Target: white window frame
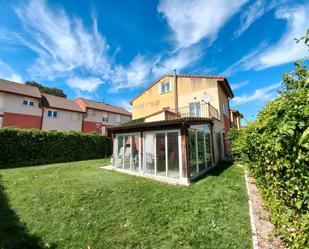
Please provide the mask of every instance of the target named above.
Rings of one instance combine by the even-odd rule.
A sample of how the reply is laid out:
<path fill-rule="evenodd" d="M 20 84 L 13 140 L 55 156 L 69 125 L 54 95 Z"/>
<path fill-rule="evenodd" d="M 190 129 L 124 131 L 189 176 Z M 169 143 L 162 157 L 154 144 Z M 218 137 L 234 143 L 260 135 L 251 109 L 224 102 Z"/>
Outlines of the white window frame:
<path fill-rule="evenodd" d="M 47 117 L 50 118 L 58 118 L 59 116 L 59 112 L 55 110 L 48 110 L 47 113 Z M 53 113 L 52 114 L 51 116 L 49 116 L 49 112 Z M 54 116 L 55 112 L 56 114 L 56 116 Z"/>
<path fill-rule="evenodd" d="M 109 121 L 108 116 L 102 116 L 102 122 L 104 123 L 108 123 Z"/>
<path fill-rule="evenodd" d="M 164 94 L 172 91 L 172 87 L 171 80 L 166 81 L 160 82 L 159 92 L 160 94 Z M 169 90 L 167 91 L 162 91 L 162 86 L 166 84 L 170 85 L 169 86 Z"/>
<path fill-rule="evenodd" d="M 23 105 L 29 107 L 34 107 L 34 103 L 35 104 L 33 100 L 23 100 Z M 32 106 L 31 104 L 32 102 Z"/>
<path fill-rule="evenodd" d="M 133 136 L 138 135 L 139 139 L 139 174 L 141 171 L 141 134 L 138 132 L 135 132 L 131 133 L 120 133 L 116 134 L 114 139 L 117 139 L 117 149 L 119 141 L 117 137 L 120 136 L 124 136 L 122 137 L 129 136 Z M 121 169 L 125 171 L 136 172 L 132 170 L 132 139 L 130 139 L 130 169 L 128 170 L 124 168 L 124 160 L 123 160 Z M 125 155 L 125 139 L 123 139 L 123 159 Z M 116 144 L 115 142 L 114 148 L 113 157 L 116 158 L 116 154 L 114 153 L 118 153 L 118 149 L 117 150 L 117 151 L 115 150 Z M 116 167 L 114 161 L 113 163 L 113 167 Z"/>
<path fill-rule="evenodd" d="M 181 138 L 181 133 L 179 129 L 174 129 L 170 130 L 159 130 L 143 132 L 143 174 L 151 176 L 155 176 L 159 178 L 165 178 L 175 180 L 180 180 L 183 178 L 182 165 L 182 157 Z M 154 161 L 155 165 L 154 164 L 155 172 L 154 174 L 150 174 L 146 172 L 146 162 L 145 139 L 145 135 L 146 133 L 150 133 L 154 134 L 154 152 L 155 158 L 157 153 L 156 148 L 156 134 L 160 133 L 164 133 L 165 135 L 165 163 L 166 169 L 165 176 L 163 176 L 157 175 L 157 162 L 156 157 Z M 171 133 L 172 132 L 177 132 L 178 134 L 178 146 L 179 154 L 178 152 L 179 160 L 179 178 L 174 178 L 168 177 L 168 150 L 167 137 L 167 133 Z"/>

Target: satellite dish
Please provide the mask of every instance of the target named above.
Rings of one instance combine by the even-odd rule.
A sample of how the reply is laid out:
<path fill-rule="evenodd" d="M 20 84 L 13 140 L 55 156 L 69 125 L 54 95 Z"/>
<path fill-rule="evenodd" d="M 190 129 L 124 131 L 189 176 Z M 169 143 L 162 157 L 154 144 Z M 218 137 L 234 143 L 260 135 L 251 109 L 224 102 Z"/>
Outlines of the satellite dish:
<path fill-rule="evenodd" d="M 205 92 L 204 95 L 204 100 L 206 103 L 210 103 L 211 99 L 211 95 Z"/>

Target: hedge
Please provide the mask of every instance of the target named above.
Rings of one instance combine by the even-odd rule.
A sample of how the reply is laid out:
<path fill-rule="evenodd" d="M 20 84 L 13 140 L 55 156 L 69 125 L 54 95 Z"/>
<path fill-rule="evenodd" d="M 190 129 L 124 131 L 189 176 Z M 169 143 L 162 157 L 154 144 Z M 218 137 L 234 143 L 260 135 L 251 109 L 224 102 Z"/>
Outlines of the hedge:
<path fill-rule="evenodd" d="M 232 143 L 232 153 L 235 159 L 248 166 L 250 173 L 254 177 L 268 208 L 272 214 L 272 219 L 277 231 L 290 248 L 308 248 L 309 242 L 309 125 L 309 72 L 307 66 L 302 62 L 298 61 L 296 64 L 296 69 L 291 73 L 284 75 L 284 87 L 276 99 L 268 103 L 265 107 L 258 115 L 256 121 L 250 123 L 240 131 L 231 130 L 229 138 Z"/>
<path fill-rule="evenodd" d="M 40 165 L 45 164 L 66 162 L 109 157 L 112 152 L 111 139 L 105 136 L 100 136 L 93 133 L 70 132 L 48 131 L 43 131 L 31 129 L 21 129 L 8 127 L 8 128 L 0 128 L 0 168 L 4 168 L 24 166 Z"/>

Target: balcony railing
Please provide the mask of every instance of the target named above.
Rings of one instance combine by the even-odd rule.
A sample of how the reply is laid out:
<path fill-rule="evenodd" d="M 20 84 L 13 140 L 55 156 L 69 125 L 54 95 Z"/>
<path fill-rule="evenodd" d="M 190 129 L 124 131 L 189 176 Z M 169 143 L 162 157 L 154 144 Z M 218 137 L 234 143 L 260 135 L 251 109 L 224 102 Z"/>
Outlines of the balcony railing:
<path fill-rule="evenodd" d="M 201 104 L 199 103 L 195 103 L 189 106 L 181 107 L 180 107 L 177 109 L 171 109 L 168 111 L 174 112 L 181 117 L 204 117 L 208 118 L 212 117 L 217 119 L 220 120 L 220 116 L 218 110 L 210 104 L 205 103 Z"/>

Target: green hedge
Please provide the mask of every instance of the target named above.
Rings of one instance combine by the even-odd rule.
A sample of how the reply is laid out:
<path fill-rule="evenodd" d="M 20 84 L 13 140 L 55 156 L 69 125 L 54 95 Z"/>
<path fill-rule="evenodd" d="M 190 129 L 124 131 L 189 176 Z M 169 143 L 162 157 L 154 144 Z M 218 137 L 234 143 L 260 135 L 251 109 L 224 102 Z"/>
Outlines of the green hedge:
<path fill-rule="evenodd" d="M 78 132 L 43 131 L 31 129 L 24 129 L 10 128 L 0 128 L 0 168 L 37 165 L 83 160 L 109 157 L 112 152 L 111 139 L 105 136 L 101 136 L 92 133 L 90 134 Z"/>
<path fill-rule="evenodd" d="M 258 115 L 256 121 L 250 123 L 240 131 L 231 130 L 229 138 L 232 143 L 232 153 L 236 160 L 238 160 L 248 166 L 250 172 L 254 177 L 268 207 L 272 214 L 272 220 L 279 233 L 290 248 L 308 248 L 309 242 L 309 125 L 309 72 L 306 65 L 301 62 L 297 62 L 295 71 L 289 74 L 284 74 L 284 88 L 276 99 L 268 103 L 265 107 Z"/>

